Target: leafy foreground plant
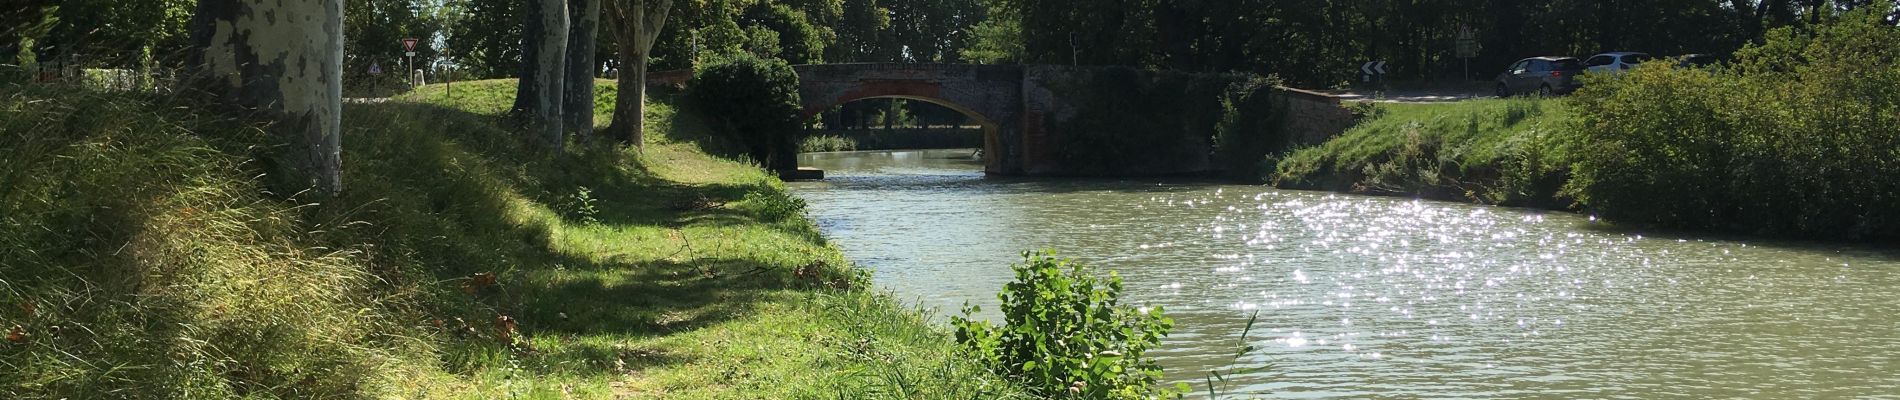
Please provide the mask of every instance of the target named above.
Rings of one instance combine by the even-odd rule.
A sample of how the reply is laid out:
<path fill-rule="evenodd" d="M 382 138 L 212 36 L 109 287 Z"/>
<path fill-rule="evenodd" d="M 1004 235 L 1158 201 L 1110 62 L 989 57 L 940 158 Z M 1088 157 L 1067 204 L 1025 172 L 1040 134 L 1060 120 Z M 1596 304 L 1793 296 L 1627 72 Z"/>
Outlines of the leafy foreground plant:
<path fill-rule="evenodd" d="M 1056 257 L 1050 252 L 1024 252 L 1024 263 L 1012 265 L 1017 277 L 999 296 L 1006 323 L 1002 327 L 972 317 L 980 308 L 966 306 L 963 317 L 952 317 L 957 339 L 997 373 L 1022 382 L 1042 396 L 1056 398 L 1121 399 L 1177 398 L 1189 390 L 1187 384 L 1161 387 L 1162 368 L 1143 354 L 1160 343 L 1174 325 L 1161 308 L 1139 309 L 1119 303 L 1123 281 L 1112 271 L 1105 279 L 1087 273 L 1085 264 Z"/>

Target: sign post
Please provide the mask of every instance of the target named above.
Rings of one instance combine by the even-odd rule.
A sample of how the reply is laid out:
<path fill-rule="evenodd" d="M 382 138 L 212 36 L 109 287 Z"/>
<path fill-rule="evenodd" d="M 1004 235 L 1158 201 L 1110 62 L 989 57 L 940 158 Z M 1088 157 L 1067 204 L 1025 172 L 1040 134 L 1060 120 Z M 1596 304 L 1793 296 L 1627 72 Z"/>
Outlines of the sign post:
<path fill-rule="evenodd" d="M 1464 67 L 1464 76 L 1467 80 L 1471 79 L 1469 72 L 1469 59 L 1477 57 L 1479 50 L 1478 43 L 1474 31 L 1468 26 L 1461 26 L 1456 41 L 1456 52 L 1458 57 L 1462 59 Z"/>
<path fill-rule="evenodd" d="M 367 73 L 376 78 L 380 78 L 384 71 L 379 62 L 372 61 L 372 63 L 369 67 Z M 376 92 L 377 82 L 380 79 L 370 79 L 372 96 Z"/>
<path fill-rule="evenodd" d="M 1385 68 L 1387 62 L 1380 60 L 1365 62 L 1360 69 L 1362 73 L 1362 80 L 1369 85 L 1373 85 L 1377 87 L 1379 92 L 1383 92 L 1385 84 L 1385 76 L 1388 72 Z"/>
<path fill-rule="evenodd" d="M 405 38 L 401 40 L 404 48 L 406 58 L 405 69 L 405 73 L 409 73 L 409 71 L 413 71 L 414 62 L 414 58 L 417 54 L 415 49 L 420 39 L 412 38 Z M 410 75 L 410 83 L 413 87 L 416 82 L 413 74 Z"/>

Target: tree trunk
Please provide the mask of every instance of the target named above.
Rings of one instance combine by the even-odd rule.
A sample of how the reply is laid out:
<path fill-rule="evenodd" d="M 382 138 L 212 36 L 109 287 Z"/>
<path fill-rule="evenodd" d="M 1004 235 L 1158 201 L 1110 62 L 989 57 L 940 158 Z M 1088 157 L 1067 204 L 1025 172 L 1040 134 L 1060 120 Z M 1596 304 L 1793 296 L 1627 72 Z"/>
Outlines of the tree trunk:
<path fill-rule="evenodd" d="M 618 59 L 621 71 L 617 84 L 618 88 L 612 121 L 606 135 L 620 142 L 637 148 L 643 145 L 644 137 L 644 104 L 649 53 L 659 35 L 671 6 L 673 0 L 605 0 L 610 14 L 616 23 L 616 40 L 619 44 Z"/>
<path fill-rule="evenodd" d="M 884 117 L 884 130 L 888 132 L 894 129 L 898 113 L 898 99 L 887 99 L 887 108 Z"/>
<path fill-rule="evenodd" d="M 592 141 L 594 122 L 594 89 L 596 42 L 600 17 L 600 0 L 568 0 L 568 7 L 570 27 L 566 52 L 566 86 L 564 90 L 565 100 L 563 107 L 565 118 L 564 124 L 567 130 L 574 132 L 585 143 Z"/>
<path fill-rule="evenodd" d="M 513 112 L 527 121 L 531 132 L 535 132 L 550 148 L 559 149 L 564 143 L 563 115 L 562 108 L 565 99 L 563 95 L 568 24 L 567 0 L 536 0 L 528 3 L 523 41 L 523 65 Z"/>
<path fill-rule="evenodd" d="M 343 46 L 343 0 L 318 0 L 256 2 L 240 0 L 200 0 L 192 22 L 192 50 L 188 55 L 191 67 L 197 70 L 193 83 L 221 103 L 259 112 L 275 120 L 270 129 L 289 143 L 281 168 L 298 190 L 310 188 L 329 196 L 342 191 L 340 145 L 341 81 Z"/>
<path fill-rule="evenodd" d="M 641 147 L 643 143 L 644 106 L 647 72 L 647 54 L 627 51 L 627 45 L 621 45 L 622 51 L 618 52 L 622 70 L 617 81 L 618 88 L 612 121 L 608 131 L 612 139 L 626 145 Z"/>

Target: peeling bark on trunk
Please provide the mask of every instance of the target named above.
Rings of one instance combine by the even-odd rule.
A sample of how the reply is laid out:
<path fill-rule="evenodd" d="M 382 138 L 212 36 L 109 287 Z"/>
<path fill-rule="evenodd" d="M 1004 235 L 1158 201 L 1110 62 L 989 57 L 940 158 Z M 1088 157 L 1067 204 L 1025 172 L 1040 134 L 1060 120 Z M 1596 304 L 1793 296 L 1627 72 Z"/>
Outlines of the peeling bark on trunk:
<path fill-rule="evenodd" d="M 611 124 L 606 135 L 624 144 L 640 148 L 644 139 L 644 104 L 649 53 L 663 27 L 673 0 L 608 0 L 607 8 L 617 27 L 615 34 L 619 46 L 618 57 L 621 73 L 617 82 L 618 90 Z"/>
<path fill-rule="evenodd" d="M 626 51 L 626 46 L 622 46 L 618 58 L 623 70 L 616 82 L 618 88 L 611 123 L 608 129 L 608 135 L 622 144 L 639 147 L 643 144 L 644 105 L 647 71 L 645 67 L 648 57 L 643 53 L 634 53 Z"/>
<path fill-rule="evenodd" d="M 566 0 L 534 0 L 527 5 L 523 44 L 523 65 L 513 112 L 528 122 L 530 130 L 539 135 L 550 148 L 559 149 L 564 143 L 563 108 L 564 100 L 566 47 L 569 24 Z"/>
<path fill-rule="evenodd" d="M 192 22 L 192 49 L 187 57 L 195 71 L 192 84 L 222 103 L 259 112 L 276 121 L 270 128 L 290 144 L 281 166 L 295 184 L 330 196 L 342 191 L 340 144 L 341 82 L 343 43 L 343 0 L 290 0 L 278 1 L 200 0 Z"/>
<path fill-rule="evenodd" d="M 565 126 L 579 137 L 583 143 L 592 142 L 594 126 L 594 88 L 596 40 L 600 18 L 601 0 L 568 0 L 570 27 L 566 52 L 566 79 L 564 111 L 565 115 Z"/>

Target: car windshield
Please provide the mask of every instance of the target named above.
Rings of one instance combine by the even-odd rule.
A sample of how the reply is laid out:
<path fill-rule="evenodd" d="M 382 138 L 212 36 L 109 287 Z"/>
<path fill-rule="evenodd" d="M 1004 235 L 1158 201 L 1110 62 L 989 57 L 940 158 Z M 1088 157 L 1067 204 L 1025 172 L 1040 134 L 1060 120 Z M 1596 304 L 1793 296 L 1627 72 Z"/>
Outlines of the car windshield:
<path fill-rule="evenodd" d="M 1554 70 L 1570 70 L 1583 69 L 1579 61 L 1575 59 L 1559 59 L 1550 61 Z"/>

